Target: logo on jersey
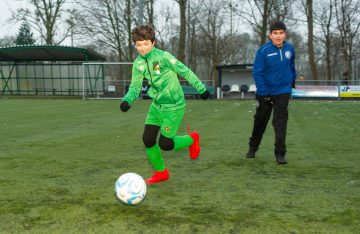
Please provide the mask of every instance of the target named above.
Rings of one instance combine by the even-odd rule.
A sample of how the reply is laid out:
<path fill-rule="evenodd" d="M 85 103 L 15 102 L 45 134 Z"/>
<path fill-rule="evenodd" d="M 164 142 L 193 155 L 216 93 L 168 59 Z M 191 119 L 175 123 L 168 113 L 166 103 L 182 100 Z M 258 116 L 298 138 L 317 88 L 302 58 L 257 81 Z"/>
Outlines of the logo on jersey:
<path fill-rule="evenodd" d="M 177 60 L 175 58 L 171 58 L 170 61 L 172 64 L 175 64 Z"/>
<path fill-rule="evenodd" d="M 285 57 L 288 59 L 290 59 L 292 55 L 290 51 L 286 51 L 285 53 Z"/>
<path fill-rule="evenodd" d="M 160 73 L 160 66 L 158 62 L 153 62 L 153 69 L 155 72 L 155 73 L 159 75 Z"/>
<path fill-rule="evenodd" d="M 169 127 L 165 127 L 164 131 L 165 129 L 165 132 L 169 133 L 168 132 L 170 131 Z"/>

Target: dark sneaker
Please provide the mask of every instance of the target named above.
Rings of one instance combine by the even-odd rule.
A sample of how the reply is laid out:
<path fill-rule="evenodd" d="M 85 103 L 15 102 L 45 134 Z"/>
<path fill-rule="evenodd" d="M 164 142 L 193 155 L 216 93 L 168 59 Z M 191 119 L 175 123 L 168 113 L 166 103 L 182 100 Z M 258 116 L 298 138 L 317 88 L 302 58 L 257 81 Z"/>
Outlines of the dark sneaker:
<path fill-rule="evenodd" d="M 246 155 L 247 158 L 255 158 L 255 151 L 249 150 Z"/>
<path fill-rule="evenodd" d="M 284 156 L 276 156 L 276 160 L 278 164 L 287 164 L 287 162 Z"/>
<path fill-rule="evenodd" d="M 278 164 L 287 164 L 287 162 L 285 158 L 286 152 L 286 150 L 283 150 L 279 151 L 275 150 L 274 152 L 276 160 Z"/>
<path fill-rule="evenodd" d="M 249 150 L 246 155 L 247 158 L 255 158 L 255 154 L 258 149 L 258 147 L 250 147 Z"/>

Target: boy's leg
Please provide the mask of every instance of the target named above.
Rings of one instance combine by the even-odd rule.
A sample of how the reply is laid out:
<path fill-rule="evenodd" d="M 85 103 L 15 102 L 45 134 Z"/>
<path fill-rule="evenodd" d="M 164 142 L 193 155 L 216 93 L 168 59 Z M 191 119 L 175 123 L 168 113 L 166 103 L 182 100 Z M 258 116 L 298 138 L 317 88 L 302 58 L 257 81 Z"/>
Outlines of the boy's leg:
<path fill-rule="evenodd" d="M 146 152 L 148 156 L 149 160 L 155 171 L 160 171 L 160 172 L 165 170 L 165 164 L 161 155 L 161 151 L 159 146 L 160 145 L 156 144 L 154 146 L 150 148 L 146 148 Z"/>
<path fill-rule="evenodd" d="M 272 122 L 274 128 L 275 136 L 275 151 L 274 149 L 276 159 L 279 164 L 285 164 L 288 162 L 285 160 L 286 148 L 286 137 L 288 117 L 288 107 L 290 96 L 290 94 L 283 94 L 275 96 L 274 105 L 273 121 Z"/>
<path fill-rule="evenodd" d="M 262 138 L 267 126 L 267 124 L 270 118 L 272 109 L 273 108 L 272 103 L 268 100 L 264 99 L 266 98 L 262 96 L 258 96 L 256 97 L 257 101 L 257 105 L 256 112 L 254 116 L 253 130 L 250 138 L 249 145 L 249 150 L 246 156 L 249 158 L 251 158 L 255 157 L 255 153 L 257 150 L 261 142 Z"/>
<path fill-rule="evenodd" d="M 193 144 L 194 140 L 189 135 L 179 136 L 175 136 L 174 138 L 170 138 L 166 137 L 161 134 L 160 133 L 159 144 L 160 148 L 165 151 L 176 150 L 180 150 L 184 148 L 188 147 Z"/>
<path fill-rule="evenodd" d="M 165 168 L 165 164 L 162 157 L 161 156 L 161 152 L 160 148 L 157 143 L 151 148 L 146 148 L 146 151 L 149 157 L 149 159 L 152 165 L 155 170 L 154 174 L 149 178 L 144 181 L 148 184 L 158 183 L 159 182 L 169 180 L 170 176 L 167 169 Z"/>
<path fill-rule="evenodd" d="M 189 135 L 179 136 L 175 136 L 174 138 L 170 138 L 166 137 L 161 134 L 160 133 L 159 144 L 161 149 L 165 151 L 176 150 L 180 150 L 184 148 L 186 148 L 190 146 L 194 143 L 194 139 Z"/>
<path fill-rule="evenodd" d="M 176 136 L 178 130 L 183 118 L 185 112 L 185 108 L 169 112 L 163 112 L 163 117 L 161 122 L 160 137 L 159 143 L 161 148 L 165 150 L 169 150 L 173 149 L 178 150 L 189 147 L 190 155 L 191 159 L 196 159 L 200 152 L 199 135 L 196 131 L 189 134 L 191 135 Z M 170 145 L 169 139 L 173 139 L 173 146 Z"/>
<path fill-rule="evenodd" d="M 146 152 L 153 167 L 156 171 L 163 171 L 165 168 L 165 164 L 161 156 L 161 151 L 159 146 L 156 142 L 156 140 L 160 127 L 155 125 L 146 124 L 144 128 L 143 138 L 143 142 L 146 148 Z"/>
<path fill-rule="evenodd" d="M 155 109 L 150 107 L 145 124 L 144 132 L 143 137 L 143 141 L 146 148 L 146 152 L 148 156 L 150 162 L 155 171 L 153 176 L 146 180 L 146 183 L 156 183 L 162 181 L 169 180 L 169 174 L 167 170 L 163 159 L 161 155 L 161 150 L 159 146 L 156 142 L 157 137 L 160 129 L 159 123 L 160 121 L 158 113 Z"/>
<path fill-rule="evenodd" d="M 185 135 L 181 136 L 175 136 L 174 139 L 174 149 L 176 150 L 180 150 L 184 148 L 186 148 L 190 146 L 194 143 L 194 139 L 189 135 Z"/>

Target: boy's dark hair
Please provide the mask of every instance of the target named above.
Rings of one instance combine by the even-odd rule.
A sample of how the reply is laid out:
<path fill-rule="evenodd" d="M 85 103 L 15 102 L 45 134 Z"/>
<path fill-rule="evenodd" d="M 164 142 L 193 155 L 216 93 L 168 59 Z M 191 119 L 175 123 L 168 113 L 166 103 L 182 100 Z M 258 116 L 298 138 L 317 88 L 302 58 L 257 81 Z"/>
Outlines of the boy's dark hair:
<path fill-rule="evenodd" d="M 286 26 L 283 22 L 278 20 L 275 20 L 271 22 L 270 25 L 270 33 L 275 30 L 284 30 L 286 33 Z"/>
<path fill-rule="evenodd" d="M 155 33 L 153 27 L 150 25 L 142 25 L 135 27 L 132 31 L 132 39 L 134 43 L 137 41 L 149 40 L 152 42 L 156 41 L 155 40 Z"/>

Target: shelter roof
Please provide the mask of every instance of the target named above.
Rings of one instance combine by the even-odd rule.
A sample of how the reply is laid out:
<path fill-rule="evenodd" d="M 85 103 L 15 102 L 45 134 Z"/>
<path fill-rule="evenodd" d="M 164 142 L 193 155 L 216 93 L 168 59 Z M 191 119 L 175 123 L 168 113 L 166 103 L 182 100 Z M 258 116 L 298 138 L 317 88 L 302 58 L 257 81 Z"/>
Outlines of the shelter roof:
<path fill-rule="evenodd" d="M 23 45 L 25 46 L 5 47 L 0 48 L 0 62 L 25 62 L 34 61 L 105 61 L 105 57 L 94 51 L 90 49 L 81 48 L 77 47 L 64 46 L 40 45 Z"/>
<path fill-rule="evenodd" d="M 253 67 L 253 64 L 228 64 L 224 65 L 220 65 L 216 66 L 216 69 L 219 70 L 246 70 L 250 69 L 250 71 Z"/>

